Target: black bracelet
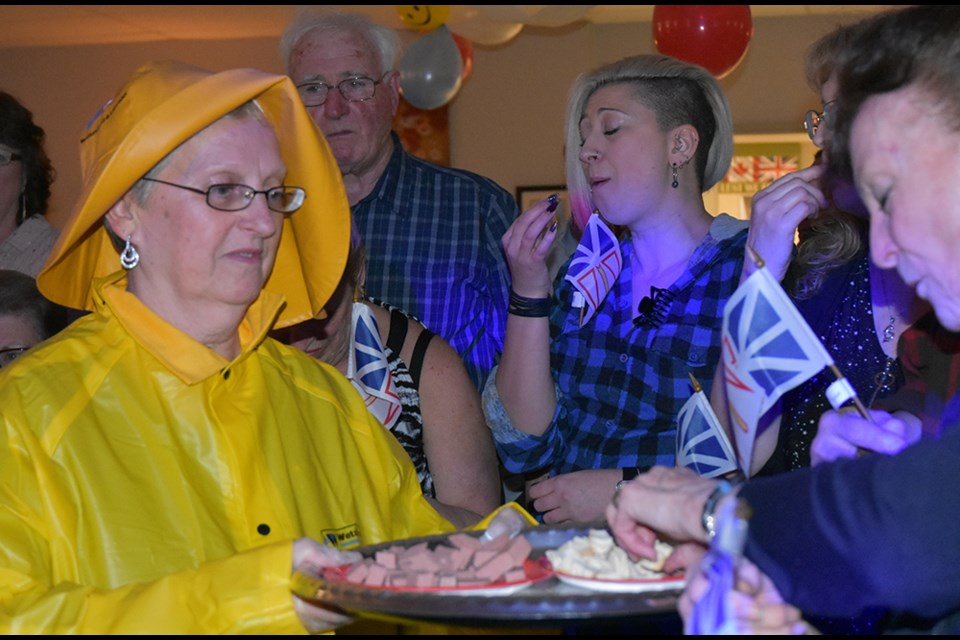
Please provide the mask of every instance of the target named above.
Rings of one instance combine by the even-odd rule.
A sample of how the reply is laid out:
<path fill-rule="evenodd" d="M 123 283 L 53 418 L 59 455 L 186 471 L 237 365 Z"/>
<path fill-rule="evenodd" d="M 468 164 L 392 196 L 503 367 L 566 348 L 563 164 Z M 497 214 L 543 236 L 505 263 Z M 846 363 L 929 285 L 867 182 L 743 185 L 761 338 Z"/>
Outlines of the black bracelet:
<path fill-rule="evenodd" d="M 641 472 L 639 468 L 634 467 L 632 468 L 622 468 L 622 478 L 615 486 L 615 496 L 617 496 L 624 485 L 636 478 Z"/>
<path fill-rule="evenodd" d="M 511 290 L 509 298 L 508 313 L 516 316 L 527 317 L 547 317 L 549 314 L 551 301 L 549 297 L 543 298 L 529 298 L 521 296 Z"/>

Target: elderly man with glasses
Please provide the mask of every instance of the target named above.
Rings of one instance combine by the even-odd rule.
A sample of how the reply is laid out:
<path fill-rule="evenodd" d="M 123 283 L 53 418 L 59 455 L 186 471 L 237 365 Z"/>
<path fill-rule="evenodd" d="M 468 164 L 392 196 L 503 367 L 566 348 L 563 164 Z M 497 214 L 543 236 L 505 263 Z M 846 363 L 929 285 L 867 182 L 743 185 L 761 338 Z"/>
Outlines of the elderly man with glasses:
<path fill-rule="evenodd" d="M 452 345 L 464 360 L 471 378 L 479 390 L 502 351 L 509 291 L 509 274 L 500 240 L 519 212 L 513 197 L 491 180 L 475 174 L 422 161 L 405 151 L 391 125 L 399 103 L 399 74 L 395 69 L 400 39 L 392 29 L 376 25 L 360 14 L 303 12 L 289 25 L 281 41 L 281 55 L 306 107 L 328 141 L 340 167 L 354 220 L 368 253 L 366 293 L 408 311 Z"/>

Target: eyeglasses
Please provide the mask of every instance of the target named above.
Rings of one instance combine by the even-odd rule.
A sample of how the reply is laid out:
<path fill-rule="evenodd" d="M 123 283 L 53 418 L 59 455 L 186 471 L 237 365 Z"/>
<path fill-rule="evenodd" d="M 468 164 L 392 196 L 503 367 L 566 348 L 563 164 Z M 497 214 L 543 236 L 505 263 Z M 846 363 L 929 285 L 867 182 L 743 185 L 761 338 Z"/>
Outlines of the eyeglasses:
<path fill-rule="evenodd" d="M 207 204 L 214 209 L 231 212 L 243 210 L 248 208 L 257 194 L 264 194 L 269 209 L 280 213 L 289 214 L 298 210 L 302 205 L 306 196 L 305 190 L 299 187 L 285 186 L 280 186 L 265 190 L 258 190 L 246 185 L 229 183 L 212 185 L 206 191 L 187 186 L 156 179 L 144 177 L 144 181 L 154 182 L 186 190 L 205 196 Z"/>
<path fill-rule="evenodd" d="M 375 96 L 376 85 L 381 83 L 387 74 L 384 74 L 378 81 L 366 76 L 355 76 L 347 78 L 337 83 L 336 87 L 345 99 L 352 102 L 362 102 L 370 99 Z M 309 107 L 320 106 L 324 104 L 332 86 L 321 82 L 308 82 L 296 86 L 304 106 Z"/>
<path fill-rule="evenodd" d="M 811 110 L 806 113 L 804 119 L 804 127 L 811 140 L 814 140 L 821 126 L 825 126 L 831 116 L 835 101 L 830 101 L 824 104 L 822 113 L 815 110 Z"/>
<path fill-rule="evenodd" d="M 11 363 L 26 351 L 29 347 L 12 347 L 8 348 L 0 349 L 0 368 L 9 365 Z"/>
<path fill-rule="evenodd" d="M 0 166 L 5 166 L 9 164 L 14 161 L 18 161 L 22 159 L 22 155 L 4 147 L 0 147 Z"/>

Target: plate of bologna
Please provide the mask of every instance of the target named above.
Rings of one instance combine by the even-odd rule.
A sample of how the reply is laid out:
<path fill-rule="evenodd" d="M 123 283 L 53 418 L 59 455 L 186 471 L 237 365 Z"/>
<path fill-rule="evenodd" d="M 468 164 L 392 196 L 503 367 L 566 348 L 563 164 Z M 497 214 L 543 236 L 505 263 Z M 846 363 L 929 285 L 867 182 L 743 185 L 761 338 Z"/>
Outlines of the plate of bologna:
<path fill-rule="evenodd" d="M 435 542 L 421 541 L 412 545 L 395 544 L 378 549 L 354 564 L 326 569 L 322 577 L 332 583 L 359 586 L 369 589 L 397 592 L 461 595 L 506 595 L 551 577 L 550 565 L 543 559 L 530 559 L 532 547 L 525 536 L 502 536 L 488 541 L 467 533 L 456 533 Z"/>

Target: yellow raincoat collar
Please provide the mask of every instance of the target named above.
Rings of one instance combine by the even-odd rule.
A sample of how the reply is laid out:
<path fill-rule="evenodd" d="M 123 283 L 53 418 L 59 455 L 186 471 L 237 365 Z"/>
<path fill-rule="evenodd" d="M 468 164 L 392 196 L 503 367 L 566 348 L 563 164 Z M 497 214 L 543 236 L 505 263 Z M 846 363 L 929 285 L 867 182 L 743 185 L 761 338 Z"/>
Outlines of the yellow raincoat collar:
<path fill-rule="evenodd" d="M 248 310 L 239 328 L 241 354 L 231 362 L 185 333 L 169 324 L 157 315 L 126 289 L 127 283 L 126 275 L 122 270 L 113 274 L 96 280 L 93 287 L 95 305 L 100 313 L 106 307 L 117 319 L 134 341 L 144 348 L 185 384 L 192 385 L 218 374 L 232 364 L 244 360 L 264 340 L 283 304 L 282 296 L 265 290 Z"/>
<path fill-rule="evenodd" d="M 286 300 L 276 326 L 286 326 L 317 316 L 339 282 L 348 253 L 350 213 L 338 166 L 325 141 L 301 103 L 295 87 L 287 77 L 250 69 L 238 69 L 216 73 L 176 62 L 159 62 L 143 65 L 91 121 L 81 137 L 82 194 L 38 278 L 38 286 L 48 298 L 69 307 L 93 310 L 93 280 L 113 274 L 119 266 L 118 254 L 101 223 L 105 214 L 144 174 L 186 140 L 236 108 L 255 99 L 277 133 L 282 157 L 288 169 L 287 184 L 303 187 L 308 192 L 302 209 L 285 218 L 275 266 L 264 288 Z"/>

